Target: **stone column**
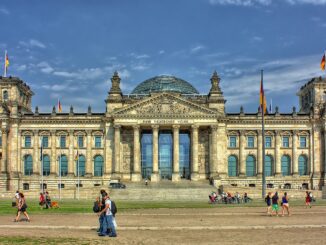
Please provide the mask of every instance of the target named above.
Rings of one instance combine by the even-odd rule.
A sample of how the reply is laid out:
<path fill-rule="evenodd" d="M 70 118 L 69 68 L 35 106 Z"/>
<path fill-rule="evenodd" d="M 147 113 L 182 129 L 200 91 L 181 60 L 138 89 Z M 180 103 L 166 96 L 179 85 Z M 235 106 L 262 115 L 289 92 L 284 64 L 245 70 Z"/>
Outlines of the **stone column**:
<path fill-rule="evenodd" d="M 51 176 L 52 174 L 56 174 L 59 175 L 59 172 L 57 172 L 57 167 L 58 161 L 56 153 L 56 131 L 54 130 L 52 130 L 50 131 L 51 135 L 51 157 L 50 172 Z M 59 153 L 60 155 L 60 152 Z"/>
<path fill-rule="evenodd" d="M 176 182 L 180 180 L 179 165 L 179 130 L 180 126 L 178 125 L 173 125 L 173 168 L 172 181 L 174 181 Z"/>
<path fill-rule="evenodd" d="M 69 148 L 68 165 L 68 175 L 70 176 L 74 176 L 74 171 L 76 168 L 76 176 L 77 174 L 77 170 L 75 162 L 75 157 L 73 156 L 77 153 L 75 152 L 74 151 L 74 132 L 73 130 L 69 130 Z"/>
<path fill-rule="evenodd" d="M 140 148 L 140 129 L 139 125 L 135 125 L 133 126 L 134 140 L 133 159 L 134 160 L 132 176 L 132 181 L 140 181 L 141 179 L 141 174 L 140 170 L 141 168 L 140 159 L 141 155 Z"/>
<path fill-rule="evenodd" d="M 298 164 L 297 147 L 297 130 L 293 130 L 292 133 L 292 165 L 292 172 L 294 176 L 298 176 Z"/>
<path fill-rule="evenodd" d="M 280 153 L 281 143 L 281 138 L 280 133 L 281 133 L 278 129 L 275 133 L 275 176 L 280 177 L 282 176 L 281 171 L 281 157 Z"/>
<path fill-rule="evenodd" d="M 246 176 L 246 167 L 245 160 L 246 162 L 245 155 L 245 151 L 244 151 L 246 143 L 245 140 L 245 134 L 244 130 L 240 130 L 239 143 L 239 166 L 240 171 L 239 173 L 239 177 L 243 177 Z"/>
<path fill-rule="evenodd" d="M 212 125 L 211 128 L 211 146 L 209 147 L 210 151 L 210 164 L 209 162 L 210 176 L 211 178 L 218 177 L 219 173 L 218 175 L 217 157 L 217 132 L 218 126 L 216 125 Z"/>
<path fill-rule="evenodd" d="M 313 143 L 313 132 L 311 129 L 309 132 L 309 151 L 310 155 L 309 166 L 309 173 L 311 177 L 314 173 L 314 160 Z"/>
<path fill-rule="evenodd" d="M 263 172 L 263 163 L 262 150 L 263 146 L 262 143 L 263 145 L 262 138 L 262 130 L 258 130 L 257 133 L 258 133 L 257 144 L 257 170 L 258 170 L 257 172 L 259 177 L 261 177 Z"/>
<path fill-rule="evenodd" d="M 151 177 L 151 181 L 155 182 L 159 181 L 160 175 L 159 177 L 158 166 L 158 162 L 159 158 L 158 153 L 159 155 L 158 148 L 158 137 L 159 127 L 158 125 L 154 125 L 152 126 L 153 132 L 153 157 L 152 155 L 153 161 L 153 171 Z"/>
<path fill-rule="evenodd" d="M 320 137 L 321 129 L 319 126 L 314 126 L 313 133 L 313 146 L 314 162 L 313 160 L 314 166 L 314 172 L 313 177 L 318 178 L 320 178 L 321 172 L 321 151 L 320 144 L 321 146 L 321 141 Z"/>
<path fill-rule="evenodd" d="M 8 131 L 7 128 L 3 128 L 1 129 L 2 131 L 2 152 L 1 169 L 1 173 L 4 174 L 7 172 L 7 135 Z"/>
<path fill-rule="evenodd" d="M 105 176 L 106 178 L 110 178 L 112 174 L 113 170 L 113 160 L 114 142 L 114 129 L 111 123 L 107 123 L 106 127 L 105 146 Z"/>
<path fill-rule="evenodd" d="M 86 148 L 86 157 L 85 176 L 87 177 L 91 177 L 93 174 L 92 167 L 93 163 L 92 158 L 92 131 L 90 130 L 86 130 L 87 135 L 86 142 L 87 143 Z"/>
<path fill-rule="evenodd" d="M 115 132 L 114 133 L 114 173 L 115 175 L 119 175 L 120 173 L 120 131 L 121 125 L 114 125 Z"/>
<path fill-rule="evenodd" d="M 33 133 L 34 133 L 33 144 L 33 173 L 34 175 L 38 175 L 42 173 L 43 169 L 42 168 L 42 164 L 39 155 L 39 136 L 39 132 L 38 130 L 34 130 Z"/>
<path fill-rule="evenodd" d="M 191 176 L 191 180 L 195 180 L 195 181 L 199 179 L 198 168 L 198 132 L 199 126 L 197 125 L 192 125 L 192 161 Z"/>

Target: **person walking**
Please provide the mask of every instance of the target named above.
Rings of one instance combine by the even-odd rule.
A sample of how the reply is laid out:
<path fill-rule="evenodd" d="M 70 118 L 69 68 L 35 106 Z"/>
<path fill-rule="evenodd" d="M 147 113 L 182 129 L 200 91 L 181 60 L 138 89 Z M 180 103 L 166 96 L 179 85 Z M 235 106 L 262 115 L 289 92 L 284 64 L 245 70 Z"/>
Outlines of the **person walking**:
<path fill-rule="evenodd" d="M 286 209 L 288 216 L 292 216 L 290 215 L 289 204 L 289 199 L 287 193 L 288 192 L 285 192 L 283 197 L 282 198 L 282 216 L 284 216 L 284 212 Z"/>
<path fill-rule="evenodd" d="M 101 212 L 105 207 L 105 197 L 107 194 L 105 190 L 103 189 L 101 189 L 100 192 L 100 212 L 98 212 L 102 214 L 99 215 L 99 226 L 98 233 L 103 233 L 103 223 L 105 218 L 105 214 L 104 212 L 102 213 Z"/>
<path fill-rule="evenodd" d="M 265 201 L 267 205 L 267 215 L 271 215 L 271 202 L 272 198 L 271 196 L 271 192 L 268 192 L 267 196 L 265 197 Z"/>
<path fill-rule="evenodd" d="M 24 197 L 23 193 L 19 193 L 19 197 L 18 204 L 17 209 L 18 207 L 18 212 L 14 221 L 14 222 L 18 222 L 21 214 L 22 212 L 26 217 L 28 222 L 30 222 L 30 219 L 26 210 L 27 210 L 27 206 L 25 197 Z"/>
<path fill-rule="evenodd" d="M 278 196 L 278 192 L 275 192 L 275 193 L 272 198 L 272 210 L 271 217 L 273 214 L 275 210 L 276 217 L 277 215 L 278 217 L 278 212 L 279 208 L 278 203 L 279 198 Z"/>
<path fill-rule="evenodd" d="M 309 205 L 310 209 L 311 207 L 311 197 L 309 192 L 307 190 L 306 192 L 305 203 L 307 209 Z"/>
<path fill-rule="evenodd" d="M 41 210 L 42 210 L 45 203 L 45 198 L 43 193 L 40 193 L 39 199 L 39 203 Z"/>
<path fill-rule="evenodd" d="M 105 208 L 100 212 L 98 214 L 100 217 L 104 212 L 105 214 L 105 218 L 103 222 L 103 225 L 102 230 L 99 234 L 99 236 L 104 236 L 108 235 L 110 237 L 116 237 L 117 235 L 114 224 L 113 223 L 113 215 L 111 211 L 112 204 L 107 193 L 106 193 L 104 198 L 105 200 Z M 109 229 L 109 233 L 108 231 Z"/>

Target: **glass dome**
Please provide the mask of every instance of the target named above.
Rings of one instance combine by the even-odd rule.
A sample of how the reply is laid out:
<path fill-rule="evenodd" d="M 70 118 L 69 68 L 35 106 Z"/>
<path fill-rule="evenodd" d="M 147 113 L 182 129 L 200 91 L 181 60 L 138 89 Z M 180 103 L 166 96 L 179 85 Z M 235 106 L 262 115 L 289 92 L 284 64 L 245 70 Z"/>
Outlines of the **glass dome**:
<path fill-rule="evenodd" d="M 199 94 L 199 92 L 189 83 L 182 79 L 167 75 L 159 75 L 161 76 L 156 76 L 147 80 L 146 80 L 138 85 L 137 86 L 131 93 L 132 94 L 149 94 L 152 92 L 178 92 L 184 94 Z"/>

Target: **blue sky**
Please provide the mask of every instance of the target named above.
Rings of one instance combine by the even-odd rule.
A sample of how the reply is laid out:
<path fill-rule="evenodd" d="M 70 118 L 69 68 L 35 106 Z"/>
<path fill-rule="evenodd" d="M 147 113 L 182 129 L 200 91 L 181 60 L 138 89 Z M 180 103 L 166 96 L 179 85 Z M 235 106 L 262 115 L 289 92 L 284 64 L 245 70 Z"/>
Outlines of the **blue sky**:
<path fill-rule="evenodd" d="M 35 94 L 33 98 L 33 110 L 37 104 L 42 112 L 50 112 L 60 97 L 64 112 L 68 112 L 71 104 L 79 112 L 86 112 L 89 104 L 97 112 L 104 112 L 105 108 L 104 100 L 111 85 L 110 78 L 116 69 L 122 78 L 122 89 L 124 94 L 128 94 L 137 84 L 151 77 L 162 74 L 171 74 L 190 82 L 203 94 L 207 94 L 210 88 L 210 77 L 215 69 L 222 79 L 220 84 L 227 102 L 227 112 L 237 112 L 242 104 L 247 112 L 257 112 L 259 97 L 260 70 L 264 69 L 264 84 L 268 103 L 272 98 L 274 106 L 278 105 L 281 112 L 290 112 L 293 106 L 298 106 L 298 99 L 296 93 L 303 84 L 313 77 L 324 75 L 319 66 L 323 53 L 326 48 L 326 0 L 149 0 L 45 1 L 1 0 L 0 5 L 0 53 L 8 50 L 10 60 L 9 75 L 18 76 L 30 85 Z M 2 54 L 0 60 L 2 68 L 4 59 Z"/>

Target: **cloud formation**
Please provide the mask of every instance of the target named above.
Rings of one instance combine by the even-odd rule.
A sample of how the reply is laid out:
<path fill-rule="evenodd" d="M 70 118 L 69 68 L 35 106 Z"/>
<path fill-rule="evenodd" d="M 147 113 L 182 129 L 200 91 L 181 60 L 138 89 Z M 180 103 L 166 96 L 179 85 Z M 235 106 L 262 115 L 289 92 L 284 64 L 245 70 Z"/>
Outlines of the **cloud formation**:
<path fill-rule="evenodd" d="M 28 41 L 21 41 L 18 43 L 22 46 L 29 48 L 36 47 L 44 49 L 46 48 L 46 45 L 40 41 L 35 39 L 31 39 Z"/>
<path fill-rule="evenodd" d="M 10 13 L 8 9 L 4 8 L 0 8 L 0 13 L 5 15 L 9 15 Z"/>
<path fill-rule="evenodd" d="M 284 2 L 284 0 L 209 0 L 209 3 L 213 5 L 228 5 L 243 6 L 247 7 L 249 6 L 262 5 L 267 6 L 273 3 L 274 2 Z M 323 5 L 326 5 L 326 0 L 285 0 L 285 2 L 292 5 L 301 4 Z"/>

